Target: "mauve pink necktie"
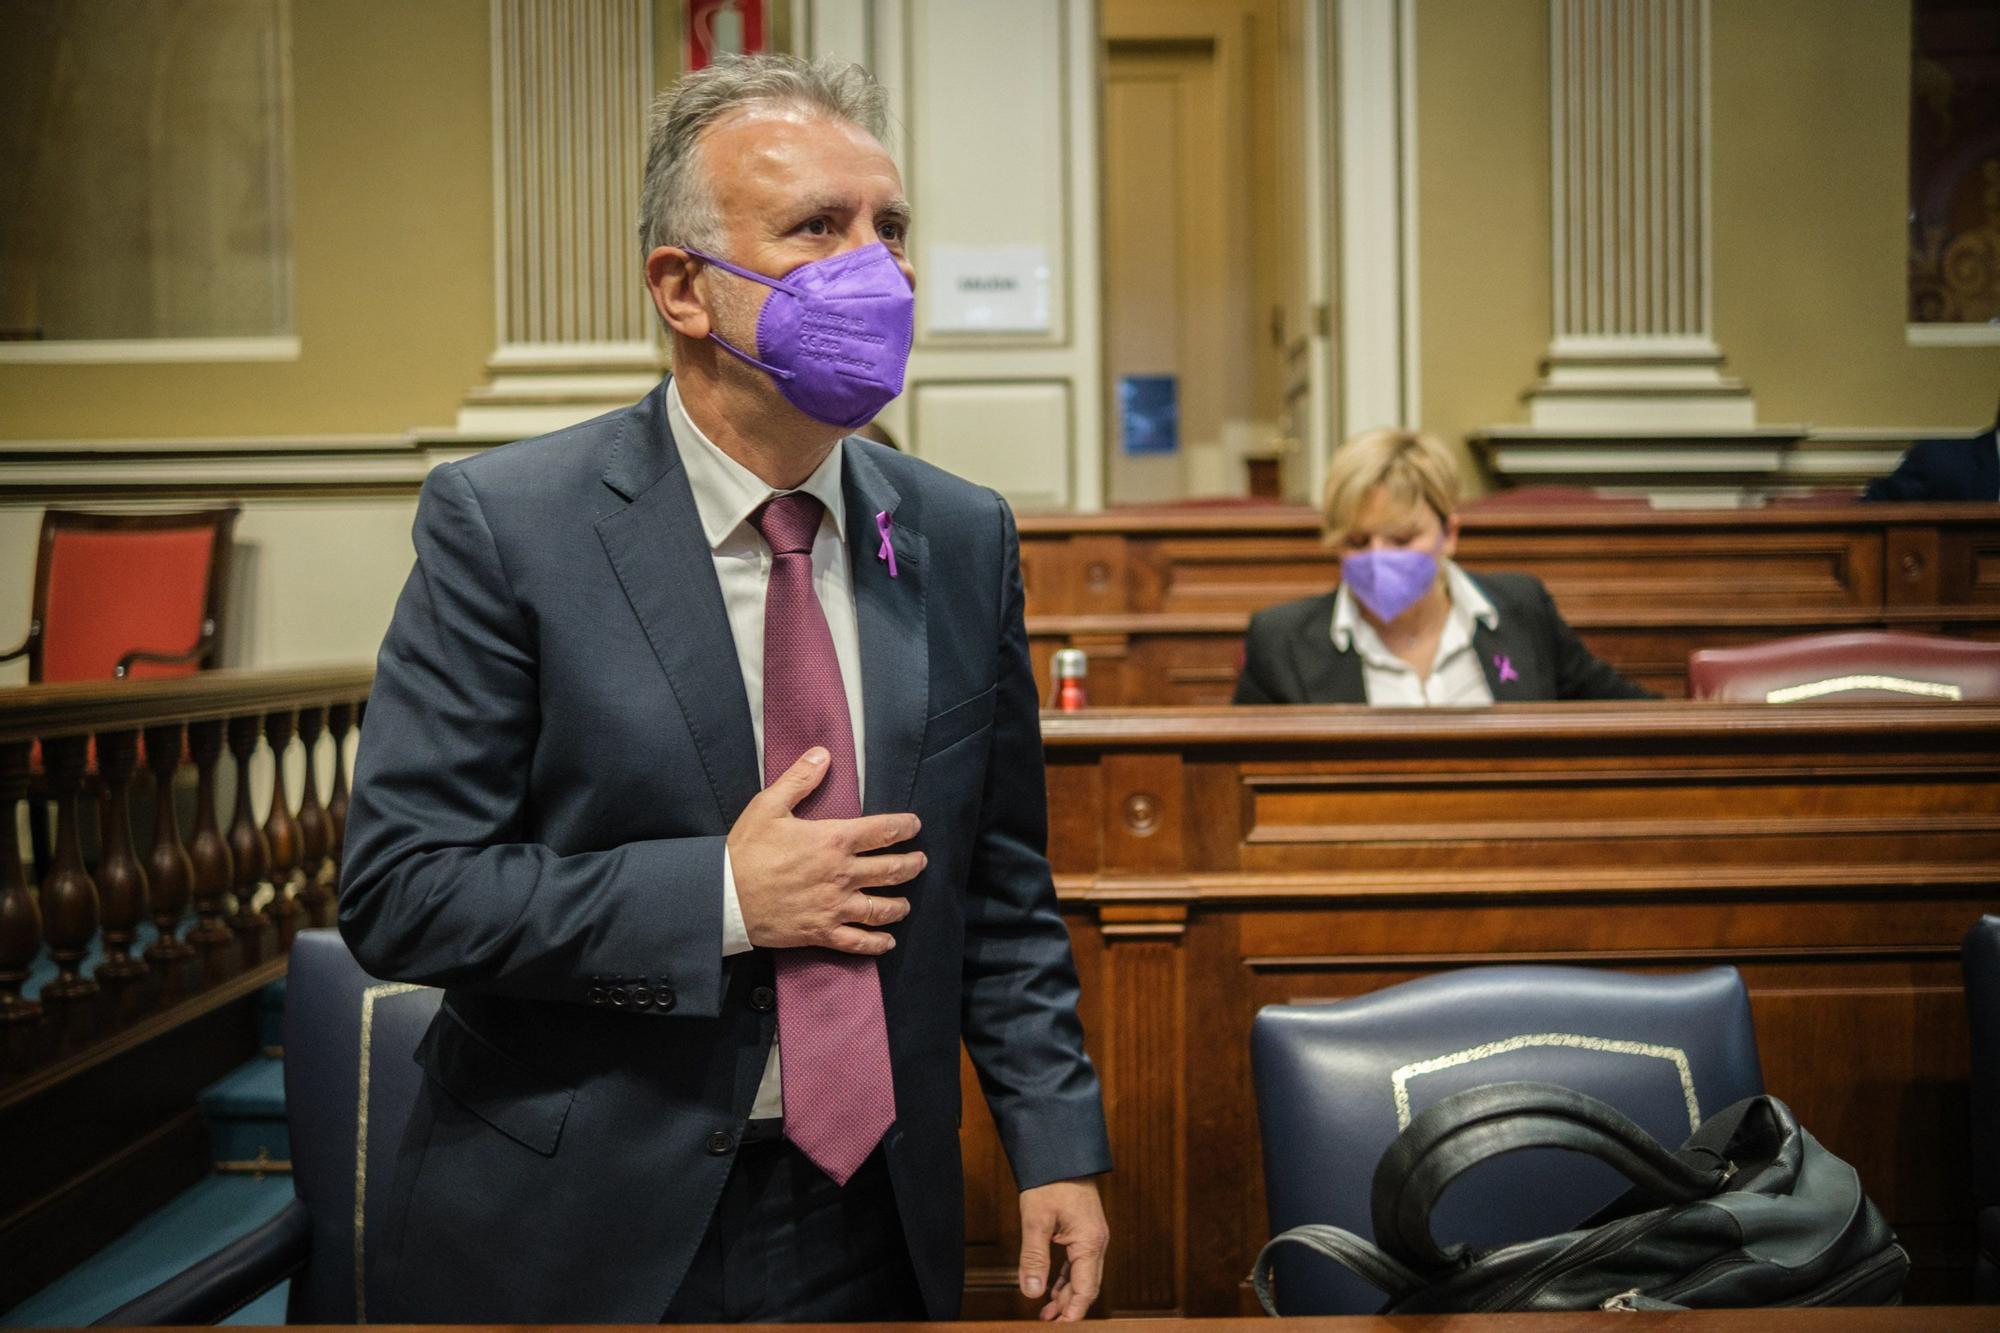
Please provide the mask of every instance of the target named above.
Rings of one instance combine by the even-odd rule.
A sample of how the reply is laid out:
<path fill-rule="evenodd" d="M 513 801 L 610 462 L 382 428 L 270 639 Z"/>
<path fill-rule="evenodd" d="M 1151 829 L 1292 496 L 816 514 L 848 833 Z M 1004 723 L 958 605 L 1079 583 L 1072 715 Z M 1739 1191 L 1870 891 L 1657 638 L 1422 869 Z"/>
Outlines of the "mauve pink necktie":
<path fill-rule="evenodd" d="M 869 1156 L 896 1116 L 880 978 L 874 959 L 825 949 L 799 948 L 776 951 L 776 979 L 786 1137 L 837 1183 L 843 1185 Z M 763 678 L 764 775 L 768 786 L 816 744 L 828 750 L 832 759 L 823 781 L 794 810 L 801 818 L 855 818 L 861 811 L 851 715 L 828 624 L 812 583 L 811 548 L 824 511 L 821 502 L 809 493 L 775 495 L 750 517 L 773 551 L 765 611 Z"/>

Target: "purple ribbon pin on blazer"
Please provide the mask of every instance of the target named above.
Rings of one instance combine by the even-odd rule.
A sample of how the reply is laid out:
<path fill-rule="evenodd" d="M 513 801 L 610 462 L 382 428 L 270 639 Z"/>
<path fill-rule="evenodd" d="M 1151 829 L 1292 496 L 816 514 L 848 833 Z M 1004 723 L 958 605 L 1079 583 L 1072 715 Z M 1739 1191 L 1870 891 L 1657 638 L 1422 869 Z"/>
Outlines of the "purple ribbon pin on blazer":
<path fill-rule="evenodd" d="M 1518 682 L 1519 676 L 1508 655 L 1502 654 L 1496 654 L 1494 661 L 1498 671 L 1498 678 L 1500 682 Z"/>
<path fill-rule="evenodd" d="M 895 554 L 890 534 L 891 522 L 888 511 L 879 511 L 875 517 L 876 523 L 881 539 L 881 545 L 878 551 L 878 560 L 886 560 L 889 576 L 893 578 L 897 577 L 897 566 Z"/>

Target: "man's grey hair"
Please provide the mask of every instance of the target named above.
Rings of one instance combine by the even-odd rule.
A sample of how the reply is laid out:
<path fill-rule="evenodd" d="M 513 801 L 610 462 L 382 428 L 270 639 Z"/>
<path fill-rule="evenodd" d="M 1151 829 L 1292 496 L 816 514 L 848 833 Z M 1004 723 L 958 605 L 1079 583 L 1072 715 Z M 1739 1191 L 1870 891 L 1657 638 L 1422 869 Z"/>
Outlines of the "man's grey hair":
<path fill-rule="evenodd" d="M 647 158 L 642 188 L 639 229 L 643 255 L 664 244 L 714 250 L 720 245 L 720 220 L 708 175 L 697 159 L 699 138 L 705 129 L 734 111 L 757 104 L 793 107 L 852 123 L 882 141 L 886 136 L 888 116 L 884 90 L 860 65 L 829 57 L 809 61 L 784 53 L 725 58 L 685 77 L 654 99 L 650 114 Z"/>

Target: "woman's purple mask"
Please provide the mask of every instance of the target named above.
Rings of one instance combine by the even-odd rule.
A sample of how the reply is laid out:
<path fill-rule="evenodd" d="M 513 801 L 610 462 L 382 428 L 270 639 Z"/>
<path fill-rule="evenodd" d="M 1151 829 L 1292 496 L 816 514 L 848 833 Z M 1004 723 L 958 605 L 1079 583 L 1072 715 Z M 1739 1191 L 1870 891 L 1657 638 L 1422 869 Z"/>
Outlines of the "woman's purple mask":
<path fill-rule="evenodd" d="M 1438 559 L 1431 552 L 1418 549 L 1387 548 L 1347 554 L 1341 560 L 1342 581 L 1367 610 L 1383 623 L 1392 622 L 1421 600 L 1435 582 L 1438 572 Z"/>
<path fill-rule="evenodd" d="M 865 425 L 902 391 L 913 335 L 915 294 L 887 246 L 879 243 L 799 266 L 780 279 L 763 275 L 687 246 L 687 253 L 718 268 L 770 288 L 757 323 L 758 359 L 712 332 L 708 336 L 737 358 L 771 376 L 783 396 L 803 413 L 822 422 L 851 429 Z"/>

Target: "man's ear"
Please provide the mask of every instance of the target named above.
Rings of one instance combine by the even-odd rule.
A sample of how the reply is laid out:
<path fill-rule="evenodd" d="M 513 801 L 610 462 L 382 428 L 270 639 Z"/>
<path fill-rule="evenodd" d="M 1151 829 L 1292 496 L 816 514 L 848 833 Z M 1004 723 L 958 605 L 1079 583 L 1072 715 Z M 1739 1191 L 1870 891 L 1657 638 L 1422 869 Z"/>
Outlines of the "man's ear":
<path fill-rule="evenodd" d="M 1444 537 L 1441 553 L 1442 558 L 1450 558 L 1454 555 L 1460 531 L 1460 520 L 1455 512 L 1445 520 Z"/>
<path fill-rule="evenodd" d="M 678 247 L 662 246 L 651 251 L 646 260 L 645 277 L 653 303 L 661 318 L 674 333 L 698 341 L 706 339 L 712 329 L 709 313 L 695 289 L 694 278 L 700 262 Z"/>

